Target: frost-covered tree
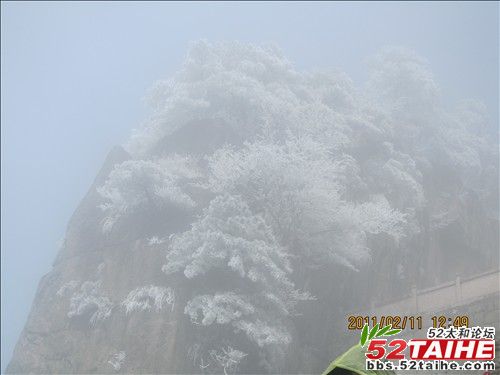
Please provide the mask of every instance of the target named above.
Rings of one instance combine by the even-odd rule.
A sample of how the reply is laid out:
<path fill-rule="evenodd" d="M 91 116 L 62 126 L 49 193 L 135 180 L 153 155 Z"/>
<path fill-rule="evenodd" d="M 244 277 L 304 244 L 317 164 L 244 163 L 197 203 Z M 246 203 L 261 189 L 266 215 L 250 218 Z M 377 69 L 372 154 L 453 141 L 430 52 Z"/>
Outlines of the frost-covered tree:
<path fill-rule="evenodd" d="M 180 273 L 186 278 L 195 281 L 196 287 L 184 310 L 193 323 L 203 326 L 221 325 L 243 337 L 246 341 L 264 349 L 266 354 L 286 345 L 291 341 L 291 335 L 287 328 L 288 318 L 299 300 L 308 298 L 307 294 L 298 292 L 288 277 L 291 271 L 289 256 L 261 215 L 253 214 L 242 197 L 223 194 L 214 199 L 189 231 L 172 237 L 166 265 L 162 268 L 166 274 Z M 218 342 L 209 342 L 204 349 L 206 353 L 223 350 Z M 219 371 L 213 367 L 216 363 L 205 358 L 205 364 L 212 366 L 208 371 Z M 246 354 L 241 348 L 235 348 L 238 342 L 232 344 L 234 348 Z M 200 359 L 204 358 L 202 353 Z"/>
<path fill-rule="evenodd" d="M 199 175 L 194 161 L 189 157 L 183 157 L 176 155 L 169 158 L 157 160 L 138 160 L 126 161 L 118 165 L 113 169 L 104 185 L 98 189 L 98 193 L 104 198 L 105 202 L 100 206 L 106 215 L 103 221 L 102 226 L 104 232 L 110 231 L 115 223 L 121 218 L 141 210 L 161 209 L 169 206 L 175 206 L 185 209 L 191 209 L 197 205 L 184 189 L 188 183 L 194 181 Z"/>
<path fill-rule="evenodd" d="M 81 285 L 80 289 L 74 292 L 70 299 L 70 306 L 67 314 L 69 318 L 76 318 L 80 317 L 84 319 L 88 319 L 89 324 L 93 326 L 99 322 L 104 320 L 110 317 L 113 307 L 112 301 L 105 295 L 103 293 L 101 289 L 101 283 L 98 281 L 86 281 Z"/>
<path fill-rule="evenodd" d="M 175 298 L 173 290 L 169 288 L 162 287 L 151 285 L 137 288 L 129 292 L 126 298 L 122 301 L 122 305 L 125 309 L 127 314 L 128 314 L 134 311 L 147 311 L 154 310 L 158 312 L 167 305 L 173 306 Z"/>
<path fill-rule="evenodd" d="M 242 194 L 256 212 L 261 212 L 279 236 L 282 243 L 295 253 L 323 261 L 327 258 L 344 259 L 348 262 L 357 262 L 369 256 L 364 239 L 366 233 L 380 233 L 384 232 L 396 237 L 402 236 L 402 226 L 405 222 L 404 215 L 392 209 L 384 197 L 372 196 L 365 202 L 351 202 L 343 198 L 346 188 L 351 185 L 352 179 L 359 179 L 355 161 L 343 154 L 336 157 L 325 145 L 306 138 L 294 138 L 283 144 L 278 144 L 260 141 L 246 145 L 241 150 L 221 149 L 210 158 L 210 188 L 216 192 L 232 192 Z"/>

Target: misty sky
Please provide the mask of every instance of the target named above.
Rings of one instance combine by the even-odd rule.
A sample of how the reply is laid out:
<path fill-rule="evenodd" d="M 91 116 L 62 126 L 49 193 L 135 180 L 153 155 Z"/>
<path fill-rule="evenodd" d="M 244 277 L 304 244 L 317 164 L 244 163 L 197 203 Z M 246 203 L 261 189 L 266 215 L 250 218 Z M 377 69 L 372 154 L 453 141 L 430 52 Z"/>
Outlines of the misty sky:
<path fill-rule="evenodd" d="M 336 67 L 346 72 L 359 84 L 366 78 L 366 59 L 383 46 L 400 45 L 411 48 L 428 60 L 445 96 L 452 101 L 464 98 L 478 98 L 486 104 L 493 123 L 498 123 L 498 3 L 295 3 L 107 3 L 99 2 L 55 3 L 2 2 L 1 7 L 1 88 L 2 190 L 1 229 L 2 287 L 1 321 L 2 371 L 10 358 L 13 348 L 26 319 L 40 278 L 49 271 L 70 216 L 92 182 L 111 146 L 125 142 L 131 128 L 138 127 L 148 112 L 141 99 L 155 80 L 170 75 L 180 67 L 190 41 L 199 39 L 256 42 L 275 42 L 299 69 Z"/>

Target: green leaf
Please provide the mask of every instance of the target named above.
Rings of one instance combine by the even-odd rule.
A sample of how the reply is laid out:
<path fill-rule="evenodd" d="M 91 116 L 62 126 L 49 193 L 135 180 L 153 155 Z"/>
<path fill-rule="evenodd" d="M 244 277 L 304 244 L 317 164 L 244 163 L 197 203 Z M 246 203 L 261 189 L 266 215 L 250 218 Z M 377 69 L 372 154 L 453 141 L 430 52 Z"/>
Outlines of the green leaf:
<path fill-rule="evenodd" d="M 363 347 L 365 344 L 367 340 L 368 336 L 368 324 L 365 324 L 362 331 L 361 335 L 360 342 L 361 347 Z"/>
<path fill-rule="evenodd" d="M 395 335 L 401 332 L 403 330 L 399 329 L 393 329 L 395 330 L 391 330 L 385 333 L 384 335 L 387 336 Z"/>
<path fill-rule="evenodd" d="M 382 336 L 391 329 L 392 325 L 390 324 L 388 325 L 387 325 L 378 331 L 375 337 L 379 337 Z"/>
<path fill-rule="evenodd" d="M 368 340 L 370 340 L 374 338 L 379 328 L 379 324 L 377 323 L 370 331 L 369 333 Z"/>

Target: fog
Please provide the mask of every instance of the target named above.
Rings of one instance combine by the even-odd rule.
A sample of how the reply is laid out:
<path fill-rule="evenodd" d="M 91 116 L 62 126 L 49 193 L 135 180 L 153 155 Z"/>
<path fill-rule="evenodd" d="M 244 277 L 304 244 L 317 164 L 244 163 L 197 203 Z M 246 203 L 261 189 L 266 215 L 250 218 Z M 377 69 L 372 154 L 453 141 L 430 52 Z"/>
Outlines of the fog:
<path fill-rule="evenodd" d="M 94 189 L 101 216 L 97 222 L 103 240 L 143 241 L 161 256 L 156 270 L 169 281 L 164 285 L 123 290 L 125 315 L 141 308 L 137 296 L 150 296 L 159 310 L 176 302 L 184 318 L 206 325 L 214 342 L 193 344 L 200 333 L 187 323 L 181 340 L 194 367 L 213 366 L 208 371 L 238 371 L 229 357 L 249 371 L 277 372 L 305 323 L 295 321 L 256 298 L 248 300 L 222 287 L 228 280 L 245 293 L 262 277 L 270 289 L 257 289 L 262 295 L 276 294 L 274 303 L 311 317 L 314 304 L 332 298 L 329 309 L 355 309 L 356 297 L 333 306 L 340 297 L 330 290 L 321 295 L 321 281 L 340 281 L 374 265 L 378 252 L 388 248 L 403 260 L 393 266 L 405 275 L 400 287 L 392 290 L 380 280 L 381 295 L 404 293 L 413 283 L 423 287 L 446 281 L 460 272 L 474 274 L 498 265 L 498 237 L 472 248 L 465 245 L 448 271 L 444 265 L 452 256 L 454 229 L 442 236 L 449 247 L 437 260 L 428 247 L 415 245 L 424 226 L 418 212 L 426 212 L 437 228 L 465 215 L 458 201 L 473 191 L 480 203 L 471 203 L 479 214 L 466 217 L 467 242 L 486 218 L 498 218 L 498 3 L 475 3 L 60 3 L 2 2 L 2 372 L 7 365 L 27 319 L 40 278 L 51 270 L 57 254 L 73 254 L 65 234 L 69 219 L 92 184 L 112 146 L 122 144 L 129 156 Z M 72 295 L 67 317 L 79 316 L 79 300 L 88 293 L 99 300 L 93 322 L 106 321 L 111 311 L 101 292 L 113 284 L 101 285 L 91 275 L 72 286 L 62 270 L 57 290 Z M 242 254 L 227 253 L 229 269 L 242 277 L 231 278 L 222 272 L 219 278 L 190 282 L 210 272 L 220 246 L 206 233 L 239 233 L 249 244 L 232 243 Z M 230 305 L 237 314 L 249 315 L 248 320 L 208 316 L 203 306 Z M 115 274 L 105 258 L 96 277 L 105 280 Z M 248 263 L 274 266 L 267 276 L 246 268 Z M 241 258 L 254 251 L 252 241 L 261 241 L 259 260 Z M 339 279 L 330 279 L 315 269 L 327 263 Z M 243 365 L 246 356 L 262 359 L 258 368 Z M 112 369 L 127 360 L 119 347 Z M 198 246 L 209 249 L 197 259 L 190 256 Z M 482 238 L 495 238 L 498 229 L 484 230 Z M 230 331 L 235 328 L 247 334 L 233 339 Z M 145 184 L 156 198 L 141 196 Z M 422 258 L 421 270 L 406 269 Z M 144 205 L 155 205 L 153 219 Z M 303 270 L 293 263 L 303 255 Z M 228 228 L 217 223 L 234 218 Z M 314 271 L 321 275 L 316 281 L 308 275 Z M 304 237 L 326 230 L 328 235 Z M 214 318 L 222 328 L 214 330 Z M 268 178 L 283 173 L 276 181 Z"/>

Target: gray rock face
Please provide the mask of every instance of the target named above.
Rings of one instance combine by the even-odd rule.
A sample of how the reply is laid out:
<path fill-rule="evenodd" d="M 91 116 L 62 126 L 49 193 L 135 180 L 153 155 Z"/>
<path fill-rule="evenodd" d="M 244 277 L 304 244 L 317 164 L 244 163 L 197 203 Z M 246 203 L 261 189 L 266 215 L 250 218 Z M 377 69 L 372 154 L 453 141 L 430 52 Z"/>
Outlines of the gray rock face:
<path fill-rule="evenodd" d="M 162 302 L 147 296 L 137 297 L 150 308 L 129 314 L 121 303 L 132 289 L 143 286 L 159 284 L 165 276 L 161 271 L 164 253 L 153 246 L 148 246 L 135 238 L 138 227 L 131 223 L 111 237 L 103 235 L 100 224 L 102 213 L 99 207 L 99 196 L 95 189 L 102 184 L 114 165 L 128 159 L 127 153 L 122 148 L 115 148 L 109 155 L 94 183 L 74 214 L 68 226 L 65 243 L 54 263 L 52 271 L 42 278 L 26 325 L 16 346 L 13 357 L 7 368 L 7 373 L 113 373 L 117 371 L 150 373 L 177 372 L 181 370 L 177 362 L 174 343 L 178 340 L 177 333 L 180 327 L 174 318 L 179 315 L 178 304 L 164 296 Z M 156 301 L 162 307 L 153 306 Z"/>
<path fill-rule="evenodd" d="M 170 284 L 161 266 L 165 263 L 165 248 L 158 239 L 148 240 L 158 233 L 168 234 L 186 230 L 192 218 L 174 211 L 136 215 L 117 224 L 113 231 L 105 234 L 102 230 L 103 211 L 98 207 L 103 201 L 96 189 L 103 185 L 115 165 L 131 158 L 122 148 L 118 147 L 111 151 L 96 179 L 69 222 L 65 242 L 54 263 L 52 271 L 42 278 L 26 325 L 16 346 L 13 357 L 7 368 L 8 373 L 190 373 L 197 371 L 189 359 L 191 326 L 185 314 L 182 288 L 177 288 L 175 297 L 165 286 Z M 385 271 L 372 277 L 339 272 L 337 279 L 346 280 L 344 287 L 331 282 L 333 274 L 328 270 L 314 272 L 314 277 L 308 272 L 296 276 L 320 285 L 313 289 L 325 291 L 318 299 L 323 305 L 304 306 L 295 320 L 297 341 L 290 347 L 286 362 L 287 373 L 308 373 L 317 372 L 345 347 L 349 346 L 352 337 L 346 338 L 343 320 L 337 317 L 346 313 L 331 306 L 338 306 L 331 300 L 340 290 L 366 292 L 366 284 L 378 284 L 381 299 L 390 289 L 380 277 Z M 436 262 L 447 241 L 441 244 L 435 243 L 440 236 L 458 236 L 467 228 L 471 231 L 482 227 L 482 243 L 485 250 L 498 248 L 498 224 L 488 229 L 485 216 L 462 213 L 457 216 L 469 220 L 457 229 L 450 224 L 432 234 L 423 233 L 423 242 L 430 253 L 417 258 L 424 264 L 431 259 Z M 474 261 L 462 255 L 453 267 L 448 266 L 448 272 L 466 272 L 458 266 L 467 263 L 472 268 Z M 427 267 L 429 277 L 442 275 L 446 269 L 438 266 Z M 371 244 L 375 250 L 389 248 L 386 242 Z M 388 264 L 387 257 L 380 257 L 380 268 Z M 476 268 L 483 269 L 488 267 L 477 261 Z M 489 263 L 497 264 L 498 260 L 493 256 Z M 485 307 L 481 311 L 490 313 L 492 309 Z"/>

